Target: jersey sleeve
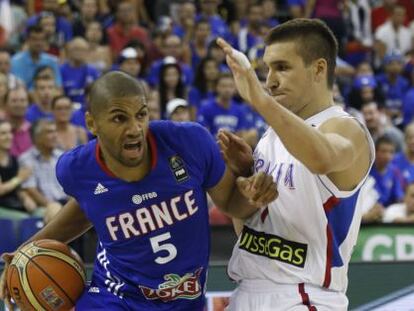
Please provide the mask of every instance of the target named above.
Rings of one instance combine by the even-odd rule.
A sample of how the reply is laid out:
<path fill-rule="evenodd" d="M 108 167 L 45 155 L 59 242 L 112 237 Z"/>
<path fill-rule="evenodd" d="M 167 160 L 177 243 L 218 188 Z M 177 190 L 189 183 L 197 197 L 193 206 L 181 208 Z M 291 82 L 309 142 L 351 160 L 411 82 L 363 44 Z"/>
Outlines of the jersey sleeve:
<path fill-rule="evenodd" d="M 65 153 L 58 159 L 56 166 L 56 176 L 58 181 L 67 195 L 71 196 L 76 198 L 74 183 L 75 178 L 74 175 L 75 170 L 73 165 L 74 161 L 74 156 L 72 151 Z"/>
<path fill-rule="evenodd" d="M 220 152 L 218 145 L 211 134 L 207 130 L 197 123 L 189 123 L 191 127 L 188 129 L 191 143 L 191 152 L 194 152 L 193 157 L 202 171 L 203 181 L 202 188 L 207 189 L 213 187 L 219 182 L 224 174 L 225 168 L 225 164 Z"/>

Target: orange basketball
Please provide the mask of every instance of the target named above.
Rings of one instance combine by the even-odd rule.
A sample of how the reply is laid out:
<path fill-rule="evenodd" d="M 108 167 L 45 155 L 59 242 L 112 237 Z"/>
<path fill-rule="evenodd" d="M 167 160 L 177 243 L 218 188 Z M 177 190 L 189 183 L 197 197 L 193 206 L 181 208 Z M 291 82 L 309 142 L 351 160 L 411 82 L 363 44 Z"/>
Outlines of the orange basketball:
<path fill-rule="evenodd" d="M 9 267 L 7 274 L 7 285 L 11 296 L 21 310 L 68 310 L 72 308 L 83 291 L 86 279 L 84 266 L 78 254 L 65 244 L 54 240 L 39 240 L 26 245 L 19 250 L 14 257 Z"/>

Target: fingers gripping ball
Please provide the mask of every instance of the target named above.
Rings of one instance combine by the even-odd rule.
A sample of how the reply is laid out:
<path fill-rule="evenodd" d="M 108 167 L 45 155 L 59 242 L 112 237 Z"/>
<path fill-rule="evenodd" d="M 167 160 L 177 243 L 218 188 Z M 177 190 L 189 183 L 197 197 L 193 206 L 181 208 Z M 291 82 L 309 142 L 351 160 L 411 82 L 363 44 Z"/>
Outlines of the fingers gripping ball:
<path fill-rule="evenodd" d="M 64 310 L 68 310 L 73 307 L 83 291 L 86 279 L 85 273 L 85 269 L 79 255 L 66 245 L 60 242 L 52 240 L 39 240 L 28 244 L 23 247 L 17 252 L 10 265 L 7 274 L 7 284 L 9 292 L 11 296 L 21 310 L 52 310 L 57 311 Z"/>

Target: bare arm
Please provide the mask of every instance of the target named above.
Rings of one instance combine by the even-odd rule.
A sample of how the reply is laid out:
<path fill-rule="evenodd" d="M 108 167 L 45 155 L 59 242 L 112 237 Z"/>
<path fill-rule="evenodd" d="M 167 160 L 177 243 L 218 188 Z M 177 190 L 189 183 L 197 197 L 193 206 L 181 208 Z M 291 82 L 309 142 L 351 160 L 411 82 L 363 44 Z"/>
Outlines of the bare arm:
<path fill-rule="evenodd" d="M 38 205 L 39 206 L 46 206 L 49 202 L 49 200 L 35 188 L 27 188 L 25 189 L 27 192 L 31 197 Z"/>

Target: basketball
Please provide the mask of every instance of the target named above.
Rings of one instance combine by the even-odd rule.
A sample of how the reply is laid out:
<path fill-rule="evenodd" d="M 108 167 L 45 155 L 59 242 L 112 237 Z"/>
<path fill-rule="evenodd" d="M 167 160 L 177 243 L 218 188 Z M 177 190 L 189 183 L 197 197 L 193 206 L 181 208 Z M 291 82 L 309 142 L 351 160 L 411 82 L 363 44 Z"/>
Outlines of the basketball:
<path fill-rule="evenodd" d="M 7 274 L 7 284 L 9 292 L 11 296 L 21 310 L 68 310 L 72 308 L 83 291 L 86 279 L 85 270 L 79 255 L 66 245 L 60 242 L 53 240 L 39 240 L 28 244 L 17 251 L 9 267 Z"/>

